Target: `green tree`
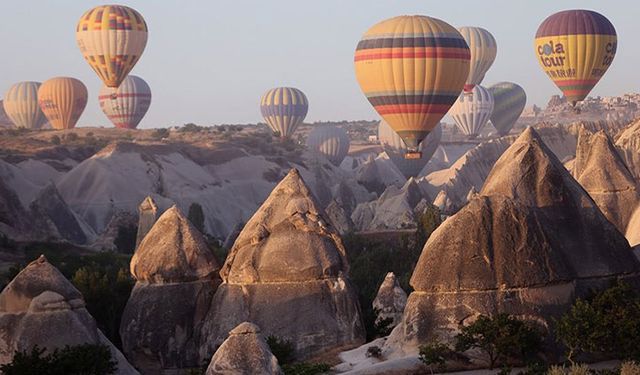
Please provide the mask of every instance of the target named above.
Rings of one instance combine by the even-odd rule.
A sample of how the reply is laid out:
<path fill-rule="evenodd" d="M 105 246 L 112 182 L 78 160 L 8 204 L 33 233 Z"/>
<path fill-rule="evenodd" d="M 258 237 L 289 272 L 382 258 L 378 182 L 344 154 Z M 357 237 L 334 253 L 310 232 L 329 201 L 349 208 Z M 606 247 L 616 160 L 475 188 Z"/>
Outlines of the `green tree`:
<path fill-rule="evenodd" d="M 57 135 L 53 135 L 50 139 L 52 144 L 56 145 L 60 145 L 61 144 L 61 140 L 59 136 Z"/>
<path fill-rule="evenodd" d="M 432 375 L 435 369 L 440 372 L 446 372 L 446 361 L 452 357 L 454 352 L 447 344 L 434 341 L 419 347 L 419 358 L 429 369 Z"/>
<path fill-rule="evenodd" d="M 45 356 L 45 350 L 34 346 L 30 352 L 26 351 L 20 351 L 15 353 L 11 362 L 0 366 L 0 371 L 5 375 L 103 375 L 114 374 L 117 370 L 117 364 L 112 358 L 111 351 L 107 346 L 101 345 L 96 345 L 87 344 L 76 346 L 67 346 L 63 349 L 57 349 Z"/>
<path fill-rule="evenodd" d="M 502 313 L 493 317 L 481 316 L 472 324 L 462 327 L 459 334 L 455 338 L 455 349 L 461 353 L 470 349 L 478 349 L 486 354 L 491 370 L 499 363 L 504 365 L 509 358 L 517 358 L 523 361 L 529 356 L 537 353 L 542 343 L 542 338 L 538 330 L 530 323 L 523 321 Z"/>
<path fill-rule="evenodd" d="M 199 203 L 193 202 L 189 207 L 188 214 L 188 218 L 193 225 L 202 233 L 205 233 L 204 229 L 205 217 L 202 207 Z"/>

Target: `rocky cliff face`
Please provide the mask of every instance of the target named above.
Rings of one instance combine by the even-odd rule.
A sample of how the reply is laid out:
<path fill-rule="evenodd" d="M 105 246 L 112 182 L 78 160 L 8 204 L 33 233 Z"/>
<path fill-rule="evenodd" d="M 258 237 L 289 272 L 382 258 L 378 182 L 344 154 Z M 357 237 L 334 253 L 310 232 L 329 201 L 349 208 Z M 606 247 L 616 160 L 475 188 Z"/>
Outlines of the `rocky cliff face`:
<path fill-rule="evenodd" d="M 245 321 L 229 332 L 229 336 L 222 344 L 213 356 L 206 372 L 207 375 L 246 374 L 281 375 L 284 373 L 279 366 L 276 357 L 271 353 L 270 349 L 260 331 L 259 327 L 254 324 Z"/>
<path fill-rule="evenodd" d="M 462 324 L 466 324 L 480 315 L 491 315 L 504 312 L 537 322 L 545 329 L 549 328 L 551 319 L 557 317 L 570 306 L 576 297 L 583 297 L 594 288 L 606 287 L 613 279 L 620 277 L 637 282 L 640 266 L 624 237 L 604 216 L 583 188 L 575 181 L 534 130 L 529 127 L 497 161 L 479 194 L 457 213 L 444 222 L 431 236 L 425 245 L 410 282 L 415 291 L 409 296 L 401 324 L 395 329 L 385 345 L 384 354 L 390 358 L 416 354 L 418 345 L 434 338 L 449 340 Z"/>
<path fill-rule="evenodd" d="M 23 269 L 0 294 L 0 324 L 3 328 L 0 338 L 0 363 L 10 362 L 15 351 L 29 351 L 36 345 L 49 351 L 67 346 L 86 344 L 99 344 L 108 346 L 118 367 L 118 374 L 137 374 L 137 372 L 99 330 L 93 318 L 86 309 L 82 294 L 50 263 L 42 256 Z"/>
<path fill-rule="evenodd" d="M 364 335 L 357 298 L 348 278 L 348 265 L 341 239 L 329 222 L 297 170 L 294 169 L 279 183 L 261 207 L 247 223 L 235 242 L 220 273 L 223 281 L 213 299 L 203 330 L 206 344 L 201 353 L 203 358 L 209 358 L 215 347 L 223 341 L 228 331 L 243 321 L 250 321 L 259 326 L 266 335 L 274 335 L 291 341 L 295 346 L 296 355 L 302 358 L 334 348 L 362 343 Z"/>
<path fill-rule="evenodd" d="M 637 183 L 607 135 L 602 130 L 595 134 L 584 128 L 580 130 L 576 158 L 573 169 L 573 175 L 594 200 L 603 213 L 618 229 L 621 233 L 625 233 L 633 211 L 640 201 Z"/>
<path fill-rule="evenodd" d="M 156 374 L 201 366 L 199 351 L 201 344 L 200 329 L 214 293 L 219 283 L 217 262 L 202 236 L 175 205 L 163 214 L 144 238 L 131 261 L 131 273 L 137 281 L 124 311 L 120 330 L 124 351 L 133 364 L 145 374 Z"/>
<path fill-rule="evenodd" d="M 400 189 L 394 185 L 389 186 L 377 200 L 359 204 L 353 212 L 351 218 L 355 224 L 355 228 L 361 231 L 369 231 L 395 229 L 412 229 L 417 227 L 417 222 L 430 200 L 428 196 L 424 194 L 414 179 L 410 178 Z"/>
<path fill-rule="evenodd" d="M 626 129 L 621 132 L 616 141 L 616 146 L 636 180 L 640 180 L 640 120 L 630 124 Z"/>
<path fill-rule="evenodd" d="M 465 204 L 468 192 L 473 188 L 477 191 L 481 189 L 495 163 L 517 138 L 517 136 L 506 136 L 482 143 L 470 150 L 461 157 L 449 168 L 431 173 L 418 181 L 420 185 L 430 196 L 435 197 L 444 190 L 450 202 L 449 206 L 457 210 Z M 564 127 L 554 126 L 540 129 L 540 135 L 545 142 L 558 159 L 563 160 L 576 154 L 576 136 L 570 133 Z"/>

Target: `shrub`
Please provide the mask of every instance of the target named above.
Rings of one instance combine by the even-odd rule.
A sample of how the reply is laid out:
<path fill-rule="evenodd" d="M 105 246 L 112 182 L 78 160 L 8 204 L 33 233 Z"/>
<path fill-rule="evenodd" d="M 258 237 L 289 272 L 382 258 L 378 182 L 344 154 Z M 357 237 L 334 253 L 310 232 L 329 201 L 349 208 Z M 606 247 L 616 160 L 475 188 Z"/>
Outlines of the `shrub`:
<path fill-rule="evenodd" d="M 292 343 L 288 340 L 282 339 L 278 337 L 274 336 L 268 336 L 266 341 L 273 355 L 278 359 L 278 363 L 282 366 L 288 364 L 292 362 L 294 358 L 294 347 Z"/>
<path fill-rule="evenodd" d="M 327 364 L 323 363 L 309 363 L 304 362 L 300 363 L 281 366 L 285 375 L 316 375 L 325 373 L 331 370 L 331 366 Z"/>
<path fill-rule="evenodd" d="M 77 141 L 79 137 L 76 133 L 68 133 L 65 138 L 66 141 L 73 142 Z"/>
<path fill-rule="evenodd" d="M 451 358 L 453 353 L 452 349 L 447 345 L 435 341 L 419 347 L 419 360 L 427 366 L 432 374 L 435 369 L 440 372 L 446 371 L 446 360 Z"/>
<path fill-rule="evenodd" d="M 529 356 L 537 353 L 542 343 L 542 337 L 536 328 L 530 323 L 517 319 L 506 314 L 499 314 L 494 317 L 481 316 L 472 324 L 462 327 L 459 334 L 455 338 L 455 347 L 457 351 L 462 352 L 472 349 L 478 349 L 486 355 L 491 370 L 497 364 L 502 364 L 511 358 L 517 358 L 523 361 Z"/>
<path fill-rule="evenodd" d="M 158 140 L 169 137 L 170 133 L 170 132 L 168 129 L 164 128 L 160 128 L 154 130 L 151 135 L 152 138 Z"/>
<path fill-rule="evenodd" d="M 55 145 L 59 145 L 61 144 L 61 140 L 59 136 L 57 135 L 53 135 L 50 139 L 51 143 Z"/>
<path fill-rule="evenodd" d="M 367 348 L 367 351 L 365 355 L 367 357 L 380 358 L 382 354 L 382 351 L 380 347 L 374 345 Z"/>
<path fill-rule="evenodd" d="M 122 314 L 127 302 L 134 283 L 129 274 L 128 268 L 121 268 L 117 271 L 91 266 L 84 266 L 76 271 L 71 281 L 84 297 L 87 309 L 94 318 L 99 328 L 113 343 L 120 344 L 121 340 L 119 332 Z"/>
<path fill-rule="evenodd" d="M 566 348 L 566 355 L 568 360 L 573 363 L 575 356 L 584 353 L 614 358 L 631 359 L 640 359 L 640 346 L 636 343 L 640 342 L 640 297 L 637 292 L 623 282 L 619 282 L 607 289 L 599 292 L 587 300 L 577 300 L 568 312 L 563 315 L 556 323 L 556 337 Z"/>
<path fill-rule="evenodd" d="M 0 366 L 0 371 L 6 375 L 43 375 L 82 374 L 101 375 L 114 374 L 117 369 L 117 363 L 112 360 L 110 349 L 107 346 L 86 344 L 77 346 L 67 346 L 61 350 L 56 349 L 50 354 L 44 355 L 45 350 L 34 346 L 30 352 L 24 351 L 15 353 L 11 363 Z"/>

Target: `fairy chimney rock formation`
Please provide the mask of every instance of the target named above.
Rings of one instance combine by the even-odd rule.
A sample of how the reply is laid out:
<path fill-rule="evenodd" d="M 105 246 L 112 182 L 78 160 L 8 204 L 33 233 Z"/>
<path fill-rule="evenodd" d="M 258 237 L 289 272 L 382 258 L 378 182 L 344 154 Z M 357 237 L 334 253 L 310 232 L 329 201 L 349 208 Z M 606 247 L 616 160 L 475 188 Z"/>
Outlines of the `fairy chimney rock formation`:
<path fill-rule="evenodd" d="M 218 271 L 219 265 L 206 243 L 204 238 L 175 205 L 167 210 L 157 221 L 141 243 L 131 261 L 130 269 L 132 274 L 137 281 L 123 313 L 120 330 L 124 351 L 133 363 L 145 374 L 153 374 L 197 367 L 201 365 L 199 350 L 201 344 L 199 332 L 216 289 L 219 283 Z"/>
<path fill-rule="evenodd" d="M 297 170 L 292 169 L 284 179 L 277 185 L 264 203 L 247 223 L 235 242 L 220 273 L 223 281 L 215 295 L 203 329 L 207 345 L 201 352 L 203 358 L 210 358 L 213 349 L 223 341 L 228 331 L 243 321 L 251 321 L 260 326 L 266 336 L 274 335 L 293 342 L 297 358 L 304 358 L 333 348 L 363 343 L 364 333 L 356 294 L 348 278 L 348 265 L 345 250 L 341 239 L 326 217 Z"/>
<path fill-rule="evenodd" d="M 40 256 L 37 260 L 33 261 L 14 278 L 0 294 L 0 325 L 3 329 L 0 338 L 0 364 L 10 363 L 16 351 L 30 351 L 35 345 L 49 352 L 69 346 L 88 344 L 107 346 L 111 351 L 113 360 L 117 362 L 118 374 L 139 374 L 98 328 L 95 321 L 85 307 L 85 302 L 81 294 L 44 256 Z"/>
<path fill-rule="evenodd" d="M 636 181 L 605 132 L 601 131 L 594 134 L 584 128 L 580 128 L 575 162 L 572 174 L 593 199 L 606 217 L 619 229 L 621 233 L 625 233 L 627 226 L 635 208 L 640 200 Z"/>
<path fill-rule="evenodd" d="M 206 375 L 224 375 L 228 374 L 249 375 L 255 374 L 272 375 L 279 375 L 283 374 L 276 358 L 271 352 L 269 347 L 260 332 L 260 328 L 253 324 L 245 321 L 229 332 L 229 336 L 222 344 L 213 356 L 209 365 L 206 371 Z"/>
<path fill-rule="evenodd" d="M 373 302 L 373 308 L 378 311 L 376 321 L 378 323 L 386 319 L 391 319 L 389 327 L 394 327 L 400 322 L 407 300 L 407 294 L 401 287 L 394 273 L 390 271 L 385 277 L 384 281 L 379 288 L 376 296 Z"/>
<path fill-rule="evenodd" d="M 594 202 L 545 145 L 533 129 L 528 128 L 497 162 L 480 193 L 433 232 L 425 245 L 410 281 L 415 291 L 410 294 L 401 323 L 394 330 L 384 346 L 383 356 L 394 357 L 416 354 L 420 345 L 433 339 L 449 340 L 457 333 L 460 324 L 467 324 L 480 315 L 510 314 L 527 318 L 546 326 L 568 309 L 577 297 L 585 297 L 591 290 L 608 286 L 611 281 L 620 276 L 637 284 L 640 266 L 624 237 L 603 215 Z"/>

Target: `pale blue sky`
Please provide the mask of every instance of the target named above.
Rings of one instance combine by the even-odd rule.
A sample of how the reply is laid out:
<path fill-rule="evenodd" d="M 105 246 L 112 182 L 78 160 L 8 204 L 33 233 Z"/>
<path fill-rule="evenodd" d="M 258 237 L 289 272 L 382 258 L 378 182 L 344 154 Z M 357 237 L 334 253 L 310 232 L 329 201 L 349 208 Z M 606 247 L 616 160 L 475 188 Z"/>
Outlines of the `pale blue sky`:
<path fill-rule="evenodd" d="M 140 128 L 157 127 L 194 122 L 203 125 L 260 121 L 258 98 L 270 87 L 288 85 L 298 87 L 306 93 L 311 104 L 307 121 L 373 119 L 378 117 L 359 90 L 353 71 L 353 51 L 361 35 L 377 21 L 403 14 L 423 14 L 442 19 L 455 26 L 481 26 L 491 31 L 498 43 L 498 57 L 482 84 L 487 85 L 504 80 L 516 82 L 524 87 L 531 103 L 544 104 L 550 95 L 559 92 L 541 71 L 533 53 L 533 36 L 540 22 L 549 15 L 560 10 L 578 8 L 593 9 L 607 16 L 617 29 L 619 42 L 617 55 L 611 67 L 591 95 L 615 95 L 637 90 L 640 82 L 636 67 L 640 66 L 638 46 L 640 3 L 631 0 L 603 1 L 557 1 L 383 0 L 124 0 L 120 4 L 132 6 L 144 15 L 151 32 L 146 51 L 132 73 L 141 76 L 149 83 L 153 92 L 153 103 Z M 92 0 L 0 0 L 0 43 L 2 50 L 0 88 L 3 92 L 16 81 L 29 80 L 43 81 L 53 76 L 66 75 L 81 79 L 89 89 L 90 101 L 78 125 L 111 125 L 98 107 L 97 96 L 101 83 L 77 50 L 74 32 L 75 24 L 84 11 L 103 2 Z"/>

